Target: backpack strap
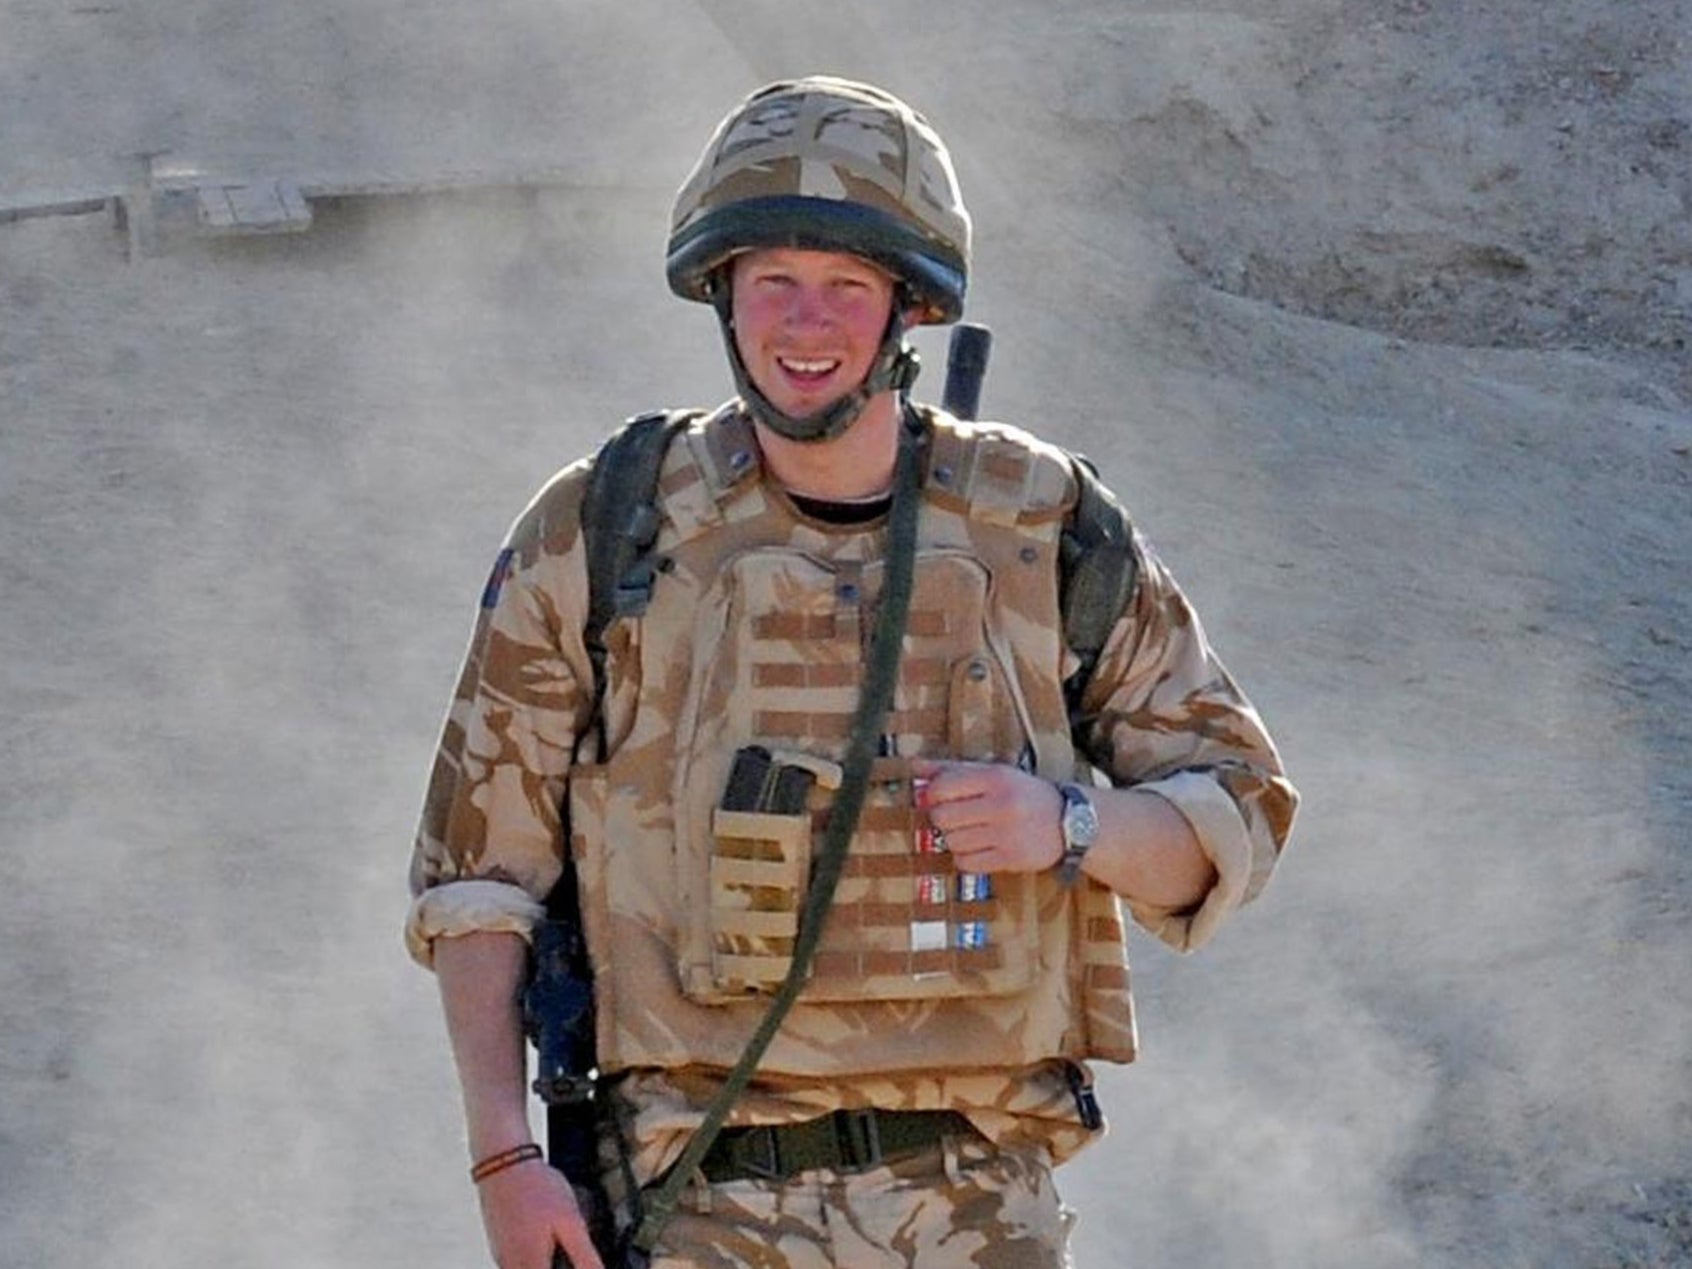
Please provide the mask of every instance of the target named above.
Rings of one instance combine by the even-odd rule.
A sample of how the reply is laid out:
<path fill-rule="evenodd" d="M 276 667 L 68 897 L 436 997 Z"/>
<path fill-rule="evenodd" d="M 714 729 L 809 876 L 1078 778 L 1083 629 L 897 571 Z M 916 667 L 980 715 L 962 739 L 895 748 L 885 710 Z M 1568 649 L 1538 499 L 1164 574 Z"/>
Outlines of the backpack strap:
<path fill-rule="evenodd" d="M 1138 557 L 1132 525 L 1122 504 L 1098 478 L 1096 466 L 1086 456 L 1074 453 L 1072 464 L 1078 487 L 1078 500 L 1062 532 L 1059 553 L 1060 601 L 1065 642 L 1080 659 L 1080 668 L 1063 683 L 1072 731 L 1079 732 L 1082 725 L 1081 699 L 1112 629 L 1132 599 L 1138 582 Z"/>
<path fill-rule="evenodd" d="M 658 488 L 661 469 L 672 438 L 701 414 L 697 409 L 652 412 L 630 419 L 604 441 L 595 456 L 580 512 L 589 581 L 589 604 L 583 639 L 593 667 L 593 697 L 589 725 L 597 731 L 602 754 L 604 749 L 602 705 L 606 688 L 606 634 L 613 620 L 642 614 L 650 601 L 658 565 L 651 553 L 659 531 Z"/>

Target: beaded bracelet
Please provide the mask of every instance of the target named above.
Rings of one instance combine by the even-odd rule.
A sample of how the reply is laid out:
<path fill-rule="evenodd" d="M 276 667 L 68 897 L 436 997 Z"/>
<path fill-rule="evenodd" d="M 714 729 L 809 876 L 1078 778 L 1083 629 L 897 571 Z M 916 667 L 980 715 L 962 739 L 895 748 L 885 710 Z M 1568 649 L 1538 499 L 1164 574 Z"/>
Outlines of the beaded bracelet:
<path fill-rule="evenodd" d="M 525 1162 L 542 1158 L 544 1153 L 539 1145 L 530 1142 L 507 1149 L 476 1162 L 470 1169 L 470 1177 L 474 1183 L 479 1183 L 498 1173 Z"/>

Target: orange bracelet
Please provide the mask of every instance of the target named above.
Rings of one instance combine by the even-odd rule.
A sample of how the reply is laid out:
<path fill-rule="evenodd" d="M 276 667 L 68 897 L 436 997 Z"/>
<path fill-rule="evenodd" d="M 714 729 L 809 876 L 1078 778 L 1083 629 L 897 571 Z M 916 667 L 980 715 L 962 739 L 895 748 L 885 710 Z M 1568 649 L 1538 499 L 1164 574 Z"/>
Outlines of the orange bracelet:
<path fill-rule="evenodd" d="M 479 1183 L 498 1173 L 525 1162 L 542 1158 L 544 1153 L 539 1145 L 531 1142 L 510 1148 L 476 1162 L 470 1169 L 470 1177 L 474 1183 Z"/>

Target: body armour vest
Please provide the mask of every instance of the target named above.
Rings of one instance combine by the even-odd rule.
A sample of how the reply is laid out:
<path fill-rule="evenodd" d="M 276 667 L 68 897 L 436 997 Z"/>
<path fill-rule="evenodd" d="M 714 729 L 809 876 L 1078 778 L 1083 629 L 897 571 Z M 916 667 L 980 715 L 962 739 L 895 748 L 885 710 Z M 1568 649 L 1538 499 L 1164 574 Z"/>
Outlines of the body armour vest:
<path fill-rule="evenodd" d="M 788 970 L 811 861 L 849 734 L 882 577 L 883 526 L 843 527 L 809 520 L 759 473 L 755 441 L 745 417 L 727 409 L 684 428 L 667 451 L 659 487 L 658 581 L 645 614 L 607 631 L 606 754 L 581 753 L 568 781 L 570 837 L 595 980 L 600 1068 L 732 1067 Z M 817 1079 L 912 1071 L 1022 1068 L 1054 1057 L 1133 1060 L 1134 1030 L 1120 903 L 1108 889 L 1086 878 L 1066 889 L 1055 874 L 960 874 L 915 803 L 912 757 L 1016 763 L 1050 780 L 1072 778 L 1077 766 L 1061 684 L 1075 661 L 1062 642 L 1058 595 L 1059 531 L 1076 492 L 1068 455 L 1017 430 L 924 413 L 933 431 L 923 488 L 913 594 L 893 706 L 825 932 L 802 993 L 760 1065 L 762 1075 Z M 800 778 L 796 798 L 762 801 L 729 791 L 737 754 L 749 751 Z"/>

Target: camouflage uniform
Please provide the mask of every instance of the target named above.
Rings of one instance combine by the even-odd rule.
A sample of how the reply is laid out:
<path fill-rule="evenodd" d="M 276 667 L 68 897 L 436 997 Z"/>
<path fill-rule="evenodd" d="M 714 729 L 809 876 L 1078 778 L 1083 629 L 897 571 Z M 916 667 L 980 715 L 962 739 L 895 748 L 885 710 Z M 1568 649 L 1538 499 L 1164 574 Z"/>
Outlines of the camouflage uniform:
<path fill-rule="evenodd" d="M 974 1129 L 852 1177 L 812 1171 L 786 1181 L 701 1182 L 660 1242 L 656 1265 L 1063 1264 L 1067 1227 L 1048 1170 L 1089 1142 L 1069 1080 L 1085 1058 L 1132 1061 L 1135 1044 L 1121 903 L 1089 878 L 1068 889 L 1052 875 L 998 873 L 983 887 L 928 851 L 908 765 L 913 757 L 1015 763 L 1049 780 L 1099 777 L 1159 794 L 1181 811 L 1220 879 L 1190 912 L 1128 905 L 1133 919 L 1176 948 L 1196 947 L 1264 885 L 1288 832 L 1296 799 L 1255 713 L 1213 654 L 1190 607 L 1161 563 L 1138 542 L 1138 583 L 1083 695 L 1078 757 L 1061 685 L 1078 663 L 1060 636 L 1058 541 L 1078 488 L 1068 455 L 1011 426 L 968 423 L 921 409 L 931 442 L 923 483 L 915 587 L 888 731 L 809 983 L 733 1112 L 732 1124 L 793 1124 L 843 1109 L 958 1112 Z M 562 867 L 568 830 L 595 977 L 600 1067 L 612 1076 L 637 1183 L 649 1182 L 673 1162 L 788 968 L 814 828 L 829 810 L 828 768 L 843 756 L 881 581 L 884 525 L 830 525 L 807 516 L 762 473 L 746 408 L 735 402 L 688 426 L 669 446 L 659 484 L 661 574 L 648 613 L 610 628 L 602 754 L 586 736 L 593 673 L 583 639 L 588 579 L 578 515 L 588 466 L 565 468 L 517 521 L 490 581 L 441 741 L 412 862 L 408 947 L 427 965 L 434 939 L 483 929 L 527 934 Z M 799 815 L 726 814 L 718 805 L 734 751 L 756 742 L 823 772 Z"/>
<path fill-rule="evenodd" d="M 763 1006 L 757 992 L 780 970 L 802 881 L 754 906 L 730 860 L 750 857 L 749 841 L 782 844 L 782 828 L 725 826 L 712 812 L 733 749 L 751 740 L 837 760 L 858 682 L 860 639 L 879 584 L 879 530 L 811 522 L 760 476 L 745 415 L 729 408 L 689 428 L 672 446 L 661 480 L 663 578 L 647 618 L 615 628 L 607 693 L 607 759 L 576 758 L 590 672 L 581 637 L 587 580 L 577 521 L 584 467 L 561 472 L 519 521 L 495 572 L 445 730 L 414 859 L 410 947 L 426 963 L 432 938 L 473 929 L 526 930 L 562 868 L 562 807 L 569 805 L 600 1004 L 600 1059 L 606 1070 L 638 1072 L 623 1088 L 639 1177 L 653 1177 L 675 1156 L 718 1074 L 733 1062 Z M 959 423 L 936 411 L 916 588 L 887 758 L 881 761 L 812 983 L 763 1064 L 760 1086 L 737 1110 L 736 1122 L 790 1122 L 848 1106 L 962 1111 L 989 1139 L 1061 1161 L 1086 1141 L 1059 1058 L 1134 1056 L 1117 901 L 1092 881 L 1067 891 L 1050 876 L 996 875 L 991 903 L 957 905 L 956 877 L 913 853 L 921 827 L 900 758 L 936 756 L 1029 763 L 1049 779 L 1069 778 L 1075 767 L 1058 683 L 1074 663 L 1057 638 L 1056 535 L 1075 492 L 1062 454 L 1011 428 Z M 1142 547 L 1139 589 L 1105 651 L 1086 699 L 1088 753 L 1112 781 L 1158 792 L 1183 810 L 1221 879 L 1195 912 L 1135 909 L 1134 918 L 1175 947 L 1194 947 L 1264 883 L 1289 826 L 1293 798 L 1256 716 L 1211 653 L 1192 611 L 1160 562 Z M 979 949 L 918 945 L 918 925 L 979 919 L 989 938 Z M 931 865 L 947 878 L 949 908 L 920 903 L 914 878 Z M 798 837 L 828 804 L 821 787 Z"/>

